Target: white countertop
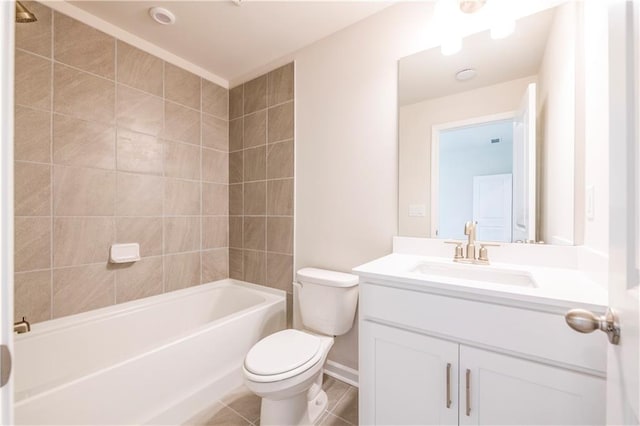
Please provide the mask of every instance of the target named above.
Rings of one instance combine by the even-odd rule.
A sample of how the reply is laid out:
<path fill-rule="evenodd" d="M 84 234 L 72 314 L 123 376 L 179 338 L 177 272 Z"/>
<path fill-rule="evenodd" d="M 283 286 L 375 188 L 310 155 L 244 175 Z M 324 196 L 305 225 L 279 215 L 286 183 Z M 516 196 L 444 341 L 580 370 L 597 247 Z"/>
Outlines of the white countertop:
<path fill-rule="evenodd" d="M 417 291 L 429 292 L 476 300 L 560 313 L 573 308 L 589 309 L 598 313 L 605 312 L 608 301 L 608 296 L 606 290 L 593 281 L 583 271 L 576 269 L 524 265 L 494 262 L 489 265 L 464 265 L 465 268 L 495 268 L 528 274 L 535 281 L 536 287 L 526 287 L 456 278 L 452 276 L 436 274 L 430 275 L 411 271 L 418 265 L 425 262 L 431 262 L 445 265 L 458 266 L 450 258 L 394 253 L 357 267 L 352 271 L 362 277 L 361 283 L 365 281 Z"/>

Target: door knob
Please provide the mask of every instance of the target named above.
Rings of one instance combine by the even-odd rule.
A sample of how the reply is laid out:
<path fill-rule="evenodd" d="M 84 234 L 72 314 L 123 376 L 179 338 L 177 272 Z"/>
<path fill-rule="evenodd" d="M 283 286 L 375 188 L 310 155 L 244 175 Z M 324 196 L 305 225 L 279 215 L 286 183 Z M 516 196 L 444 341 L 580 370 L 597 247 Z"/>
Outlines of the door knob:
<path fill-rule="evenodd" d="M 610 342 L 615 345 L 619 344 L 620 336 L 620 329 L 617 315 L 610 309 L 607 310 L 606 314 L 602 316 L 598 316 L 587 310 L 581 309 L 572 309 L 565 314 L 565 319 L 568 325 L 573 329 L 582 333 L 590 333 L 598 329 L 606 333 Z"/>

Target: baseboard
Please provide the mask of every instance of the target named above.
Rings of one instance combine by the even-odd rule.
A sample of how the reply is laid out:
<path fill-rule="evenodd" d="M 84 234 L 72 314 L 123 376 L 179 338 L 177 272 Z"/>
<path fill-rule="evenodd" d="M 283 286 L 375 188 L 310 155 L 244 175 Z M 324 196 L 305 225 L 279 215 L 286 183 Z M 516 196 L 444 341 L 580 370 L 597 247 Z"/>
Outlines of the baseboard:
<path fill-rule="evenodd" d="M 325 374 L 344 382 L 353 386 L 358 387 L 358 371 L 351 368 L 330 360 L 327 360 L 325 364 L 324 370 Z"/>

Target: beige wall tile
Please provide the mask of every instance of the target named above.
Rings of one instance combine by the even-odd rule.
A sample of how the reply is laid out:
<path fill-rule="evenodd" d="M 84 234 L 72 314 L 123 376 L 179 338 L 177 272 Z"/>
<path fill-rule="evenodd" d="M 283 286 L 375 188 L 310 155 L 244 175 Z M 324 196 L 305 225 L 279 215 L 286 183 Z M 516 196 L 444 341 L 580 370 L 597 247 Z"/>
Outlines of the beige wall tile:
<path fill-rule="evenodd" d="M 14 83 L 15 91 L 15 103 L 17 104 L 45 110 L 51 110 L 51 61 L 16 49 L 15 54 L 15 79 Z"/>
<path fill-rule="evenodd" d="M 262 251 L 254 251 L 244 250 L 243 252 L 244 280 L 255 284 L 264 285 L 266 282 L 266 253 Z"/>
<path fill-rule="evenodd" d="M 214 150 L 204 149 L 202 151 L 202 180 L 211 182 L 222 183 L 229 183 L 229 157 L 228 153 Z"/>
<path fill-rule="evenodd" d="M 244 114 L 249 114 L 262 109 L 266 108 L 267 104 L 266 100 L 267 90 L 267 75 L 263 75 L 244 84 Z"/>
<path fill-rule="evenodd" d="M 57 114 L 53 114 L 53 163 L 96 168 L 115 169 L 115 137 L 116 133 L 114 127 L 103 124 L 81 120 L 71 117 Z"/>
<path fill-rule="evenodd" d="M 15 24 L 15 44 L 16 48 L 24 49 L 42 56 L 51 57 L 51 39 L 52 11 L 47 7 L 35 1 L 21 1 L 27 8 L 36 15 L 38 21 L 27 24 Z"/>
<path fill-rule="evenodd" d="M 163 99 L 139 90 L 130 88 L 119 84 L 117 87 L 117 97 L 116 114 L 117 124 L 119 128 L 124 128 L 155 136 L 160 136 L 163 128 Z"/>
<path fill-rule="evenodd" d="M 231 120 L 240 117 L 244 114 L 244 107 L 243 102 L 244 94 L 243 96 L 244 88 L 243 84 L 229 90 L 229 119 Z"/>
<path fill-rule="evenodd" d="M 229 246 L 235 248 L 243 248 L 243 216 L 229 216 Z"/>
<path fill-rule="evenodd" d="M 293 62 L 273 70 L 268 75 L 268 93 L 267 97 L 269 106 L 271 106 L 285 102 L 293 99 L 294 89 L 294 64 Z"/>
<path fill-rule="evenodd" d="M 24 316 L 31 324 L 51 319 L 51 270 L 40 271 L 21 273 L 15 274 L 14 293 L 14 321 L 18 323 Z"/>
<path fill-rule="evenodd" d="M 262 180 L 266 179 L 266 146 L 261 146 L 261 147 L 244 150 L 244 178 L 245 182 L 251 181 Z"/>
<path fill-rule="evenodd" d="M 202 200 L 203 204 L 202 213 L 204 215 L 228 215 L 229 205 L 229 188 L 227 184 L 204 183 L 202 185 Z"/>
<path fill-rule="evenodd" d="M 200 182 L 187 181 L 172 179 L 165 179 L 165 215 L 198 215 L 201 213 L 200 198 Z"/>
<path fill-rule="evenodd" d="M 244 205 L 244 191 L 243 184 L 233 184 L 229 186 L 229 215 L 243 215 Z"/>
<path fill-rule="evenodd" d="M 242 183 L 244 179 L 244 151 L 238 151 L 229 153 L 229 183 Z"/>
<path fill-rule="evenodd" d="M 51 149 L 51 113 L 47 111 L 41 111 L 17 105 L 15 106 L 14 127 L 14 156 L 15 160 L 20 160 L 40 162 L 50 162 L 51 157 L 50 153 Z"/>
<path fill-rule="evenodd" d="M 229 130 L 228 121 L 214 117 L 214 116 L 206 114 L 202 114 L 202 146 L 215 149 L 222 151 L 229 151 Z"/>
<path fill-rule="evenodd" d="M 229 151 L 235 151 L 242 150 L 244 145 L 243 138 L 243 134 L 244 118 L 239 118 L 229 122 Z"/>
<path fill-rule="evenodd" d="M 194 217 L 168 217 L 164 218 L 164 253 L 166 254 L 196 251 L 200 249 L 201 227 L 201 223 L 199 215 Z"/>
<path fill-rule="evenodd" d="M 294 177 L 294 141 L 287 141 L 268 145 L 267 150 L 267 178 L 272 179 Z"/>
<path fill-rule="evenodd" d="M 113 218 L 69 217 L 59 217 L 54 219 L 53 244 L 53 253 L 54 267 L 88 264 L 91 263 L 108 262 L 110 246 L 115 242 L 115 224 Z"/>
<path fill-rule="evenodd" d="M 194 109 L 200 109 L 200 98 L 201 92 L 200 77 L 190 72 L 169 63 L 165 62 L 165 98 Z"/>
<path fill-rule="evenodd" d="M 228 90 L 212 82 L 202 79 L 202 111 L 206 113 L 225 120 L 228 120 L 228 107 L 229 101 Z"/>
<path fill-rule="evenodd" d="M 246 249 L 259 250 L 264 251 L 266 247 L 265 241 L 266 235 L 266 217 L 254 217 L 244 216 L 243 239 L 243 247 Z"/>
<path fill-rule="evenodd" d="M 54 111 L 62 114 L 71 115 L 85 120 L 112 124 L 114 120 L 115 90 L 115 83 L 56 63 L 54 69 Z"/>
<path fill-rule="evenodd" d="M 243 250 L 229 248 L 229 277 L 235 279 L 240 280 L 244 280 L 243 263 Z"/>
<path fill-rule="evenodd" d="M 267 273 L 266 284 L 271 287 L 283 290 L 289 293 L 293 291 L 292 287 L 293 275 L 293 256 L 273 253 L 266 253 L 266 261 L 267 265 L 266 267 Z"/>
<path fill-rule="evenodd" d="M 139 243 L 140 247 L 140 253 L 142 257 L 161 255 L 163 251 L 163 217 L 118 217 L 116 220 L 116 243 Z"/>
<path fill-rule="evenodd" d="M 293 217 L 267 217 L 267 250 L 271 252 L 276 252 L 288 254 L 293 254 Z"/>
<path fill-rule="evenodd" d="M 111 305 L 114 303 L 115 289 L 115 274 L 113 270 L 109 270 L 106 264 L 87 265 L 54 270 L 53 275 L 53 310 L 52 317 L 57 318 L 87 311 Z"/>
<path fill-rule="evenodd" d="M 116 270 L 116 303 L 120 303 L 152 296 L 162 293 L 163 287 L 163 265 L 162 257 L 158 257 L 146 258 L 134 263 L 120 265 Z"/>
<path fill-rule="evenodd" d="M 197 145 L 200 145 L 200 113 L 196 111 L 171 102 L 165 102 L 165 123 L 164 134 L 166 138 L 176 141 L 180 141 Z"/>
<path fill-rule="evenodd" d="M 107 34 L 60 13 L 55 13 L 54 22 L 54 56 L 57 61 L 114 80 L 115 72 L 115 39 Z"/>
<path fill-rule="evenodd" d="M 293 216 L 293 196 L 294 190 L 293 179 L 284 179 L 278 180 L 268 181 L 267 188 L 267 214 L 272 215 L 276 215 Z"/>
<path fill-rule="evenodd" d="M 51 216 L 51 169 L 50 165 L 29 163 L 16 162 L 14 170 L 14 204 L 14 214 L 20 216 Z"/>
<path fill-rule="evenodd" d="M 164 160 L 163 145 L 162 141 L 153 136 L 121 129 L 117 129 L 117 166 L 118 170 L 125 171 L 158 175 L 163 175 L 163 164 Z"/>
<path fill-rule="evenodd" d="M 30 271 L 32 270 L 50 268 L 51 264 L 51 217 L 15 217 L 14 222 L 14 268 L 16 272 Z"/>
<path fill-rule="evenodd" d="M 248 148 L 266 144 L 266 110 L 263 110 L 244 117 L 244 123 L 243 140 L 244 148 Z"/>
<path fill-rule="evenodd" d="M 209 250 L 202 252 L 202 283 L 206 283 L 221 280 L 228 277 L 228 268 L 229 260 L 227 248 L 223 248 L 219 249 Z"/>
<path fill-rule="evenodd" d="M 163 96 L 163 62 L 161 59 L 119 40 L 117 42 L 117 78 L 119 82 L 158 96 Z"/>
<path fill-rule="evenodd" d="M 266 186 L 265 182 L 244 183 L 244 215 L 266 215 Z"/>
<path fill-rule="evenodd" d="M 166 141 L 164 145 L 164 168 L 165 176 L 170 177 L 196 180 L 200 180 L 200 169 L 201 165 L 200 156 L 200 147 L 198 146 L 176 142 Z"/>
<path fill-rule="evenodd" d="M 164 256 L 164 292 L 172 291 L 200 284 L 200 277 L 201 265 L 200 252 L 193 253 L 185 253 L 181 254 Z"/>
<path fill-rule="evenodd" d="M 229 221 L 227 216 L 203 216 L 202 235 L 202 249 L 209 249 L 227 247 L 228 245 L 228 231 Z"/>
<path fill-rule="evenodd" d="M 275 107 L 269 108 L 268 113 L 268 135 L 269 143 L 292 139 L 294 136 L 294 105 L 292 101 Z"/>
<path fill-rule="evenodd" d="M 115 172 L 103 170 L 62 166 L 54 166 L 53 194 L 54 214 L 60 216 L 102 216 L 113 215 L 115 210 L 116 180 Z"/>
<path fill-rule="evenodd" d="M 161 216 L 163 213 L 163 201 L 165 181 L 162 177 L 157 176 L 133 174 L 118 172 L 117 177 L 117 189 L 116 212 L 117 216 Z"/>

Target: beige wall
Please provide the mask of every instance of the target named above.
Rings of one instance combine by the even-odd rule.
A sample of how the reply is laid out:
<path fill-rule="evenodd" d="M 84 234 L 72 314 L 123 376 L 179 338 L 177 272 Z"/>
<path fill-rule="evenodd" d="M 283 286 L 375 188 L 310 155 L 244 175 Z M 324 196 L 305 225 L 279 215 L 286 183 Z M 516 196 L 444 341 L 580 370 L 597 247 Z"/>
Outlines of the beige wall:
<path fill-rule="evenodd" d="M 15 316 L 38 322 L 228 277 L 228 91 L 94 29 L 36 3 L 27 4 L 38 15 L 37 23 L 16 25 L 15 136 Z M 143 260 L 133 264 L 113 265 L 108 263 L 110 244 L 140 242 Z"/>
<path fill-rule="evenodd" d="M 399 235 L 430 237 L 431 162 L 431 147 L 432 129 L 434 125 L 454 122 L 477 117 L 517 111 L 528 84 L 536 81 L 536 77 L 532 76 L 481 88 L 449 96 L 438 98 L 400 107 L 399 120 Z M 423 217 L 408 217 L 408 204 L 424 204 L 427 208 L 427 215 Z"/>
<path fill-rule="evenodd" d="M 293 274 L 294 150 L 294 64 L 290 63 L 230 90 L 230 152 L 229 156 L 230 188 L 230 277 L 286 290 L 291 301 Z"/>

